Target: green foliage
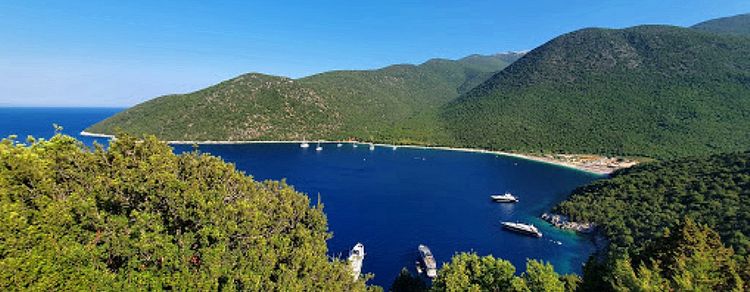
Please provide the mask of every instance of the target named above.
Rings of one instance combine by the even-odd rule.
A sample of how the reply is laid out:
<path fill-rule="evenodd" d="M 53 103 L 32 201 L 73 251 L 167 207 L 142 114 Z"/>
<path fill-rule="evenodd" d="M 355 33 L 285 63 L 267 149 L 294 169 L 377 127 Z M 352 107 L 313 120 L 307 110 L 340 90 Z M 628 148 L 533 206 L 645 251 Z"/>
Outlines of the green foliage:
<path fill-rule="evenodd" d="M 515 268 L 510 262 L 490 256 L 480 257 L 474 253 L 461 253 L 454 256 L 449 263 L 444 264 L 439 270 L 432 287 L 434 291 L 509 291 L 514 278 Z"/>
<path fill-rule="evenodd" d="M 353 282 L 345 263 L 326 258 L 326 241 L 330 236 L 322 206 L 310 207 L 309 199 L 284 183 L 275 181 L 256 182 L 218 158 L 197 153 L 175 155 L 170 147 L 152 137 L 141 141 L 125 136 L 112 142 L 108 150 L 87 148 L 71 137 L 58 135 L 48 141 L 36 141 L 28 146 L 7 139 L 0 141 L 0 286 L 4 290 L 239 290 L 262 291 L 361 291 L 366 289 L 364 280 Z"/>
<path fill-rule="evenodd" d="M 562 276 L 561 275 L 560 280 L 563 284 L 564 288 L 564 291 L 577 291 L 578 287 L 580 287 L 582 283 L 582 278 L 575 274 L 567 274 Z"/>
<path fill-rule="evenodd" d="M 578 282 L 577 277 L 568 275 L 561 277 L 554 270 L 551 264 L 528 259 L 526 266 L 526 271 L 519 277 L 515 275 L 515 268 L 510 262 L 491 256 L 481 257 L 474 253 L 459 253 L 454 256 L 449 263 L 444 264 L 440 269 L 437 276 L 433 282 L 432 291 L 574 291 L 565 289 L 568 282 L 573 290 Z M 565 281 L 560 279 L 565 277 Z"/>
<path fill-rule="evenodd" d="M 164 140 L 293 140 L 342 139 L 353 138 L 370 141 L 429 144 L 446 143 L 449 137 L 439 122 L 437 112 L 440 106 L 482 82 L 520 56 L 510 53 L 490 56 L 473 55 L 457 61 L 434 59 L 419 65 L 396 65 L 376 70 L 358 71 L 333 71 L 298 79 L 293 79 L 257 74 L 246 74 L 193 93 L 159 97 L 124 111 L 91 127 L 86 131 L 113 134 L 119 129 L 130 134 L 153 134 Z"/>
<path fill-rule="evenodd" d="M 403 268 L 399 274 L 388 291 L 395 292 L 423 292 L 428 291 L 427 287 L 424 281 L 418 277 L 413 276 L 406 268 Z"/>
<path fill-rule="evenodd" d="M 560 276 L 555 272 L 553 266 L 549 263 L 545 263 L 534 260 L 528 260 L 526 266 L 526 270 L 522 277 L 525 281 L 527 286 L 530 291 L 538 291 L 561 292 L 565 291 L 565 284 L 560 280 Z"/>
<path fill-rule="evenodd" d="M 750 152 L 742 152 L 643 164 L 614 173 L 610 179 L 600 180 L 574 190 L 570 198 L 554 208 L 555 212 L 569 215 L 573 221 L 594 222 L 611 241 L 614 248 L 627 250 L 632 254 L 637 254 L 645 248 L 651 240 L 662 236 L 666 228 L 674 226 L 681 222 L 682 218 L 687 217 L 708 225 L 720 233 L 722 238 L 741 255 L 747 255 L 750 250 L 750 161 Z"/>
<path fill-rule="evenodd" d="M 641 254 L 633 258 L 616 250 L 597 261 L 593 256 L 585 266 L 583 280 L 575 275 L 558 275 L 551 264 L 532 260 L 527 260 L 526 271 L 519 277 L 514 274 L 515 269 L 509 262 L 489 256 L 481 257 L 473 253 L 464 253 L 456 255 L 440 269 L 432 287 L 432 291 L 631 291 L 742 291 L 750 289 L 747 264 L 750 259 L 735 256 L 733 250 L 723 245 L 718 234 L 705 225 L 697 224 L 688 218 L 676 226 L 673 232 L 667 232 L 650 242 Z"/>
<path fill-rule="evenodd" d="M 743 282 L 732 249 L 724 246 L 721 242 L 718 234 L 706 226 L 696 224 L 688 218 L 675 232 L 667 234 L 657 240 L 640 256 L 642 260 L 632 261 L 628 258 L 616 260 L 610 276 L 612 286 L 615 291 L 743 291 Z M 637 272 L 633 269 L 637 265 Z"/>
<path fill-rule="evenodd" d="M 612 280 L 610 288 L 614 291 L 670 291 L 670 284 L 660 275 L 660 271 L 658 265 L 649 270 L 643 263 L 638 267 L 638 271 L 637 275 L 629 259 L 617 259 L 615 263 L 610 275 L 607 276 Z"/>
<path fill-rule="evenodd" d="M 585 29 L 562 35 L 537 48 L 472 90 L 446 105 L 440 114 L 458 146 L 527 152 L 588 153 L 627 156 L 643 156 L 661 159 L 708 153 L 716 153 L 743 150 L 750 144 L 750 117 L 747 113 L 750 101 L 750 38 L 704 32 L 699 30 L 666 26 L 640 26 L 626 29 Z"/>
<path fill-rule="evenodd" d="M 692 26 L 692 28 L 706 31 L 739 35 L 750 36 L 750 14 L 742 14 L 738 15 L 709 20 Z"/>

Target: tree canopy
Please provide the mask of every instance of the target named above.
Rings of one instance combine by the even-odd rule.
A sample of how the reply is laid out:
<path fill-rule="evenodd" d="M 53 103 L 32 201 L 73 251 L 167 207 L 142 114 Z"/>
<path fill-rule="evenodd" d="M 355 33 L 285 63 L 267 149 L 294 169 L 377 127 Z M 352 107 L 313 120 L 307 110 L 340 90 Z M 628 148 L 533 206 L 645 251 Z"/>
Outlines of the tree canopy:
<path fill-rule="evenodd" d="M 125 136 L 113 141 L 106 150 L 99 146 L 92 150 L 71 137 L 58 135 L 48 141 L 30 139 L 27 145 L 7 138 L 0 142 L 0 286 L 4 290 L 22 289 L 37 290 L 237 290 L 264 291 L 361 291 L 366 289 L 364 280 L 354 281 L 345 263 L 327 258 L 326 240 L 331 237 L 321 205 L 311 206 L 308 198 L 282 181 L 257 182 L 218 158 L 194 152 L 175 156 L 170 147 L 152 137 L 140 140 Z"/>
<path fill-rule="evenodd" d="M 723 245 L 718 234 L 706 226 L 698 224 L 687 218 L 674 232 L 668 232 L 662 237 L 654 241 L 638 259 L 632 259 L 626 256 L 615 260 L 608 277 L 614 291 L 744 291 L 743 289 L 750 288 L 743 279 L 743 269 L 747 272 L 748 267 L 743 267 L 741 259 L 735 258 L 733 250 Z"/>
<path fill-rule="evenodd" d="M 532 260 L 527 260 L 526 270 L 520 277 L 515 275 L 516 268 L 508 261 L 490 256 L 480 256 L 475 253 L 459 253 L 454 256 L 451 261 L 443 265 L 433 283 L 432 291 L 561 291 L 565 291 L 566 286 L 560 275 L 555 272 L 551 264 Z"/>
<path fill-rule="evenodd" d="M 556 206 L 553 211 L 567 215 L 574 221 L 595 222 L 616 248 L 626 249 L 631 253 L 638 253 L 653 239 L 661 236 L 665 228 L 676 226 L 686 216 L 717 230 L 722 238 L 740 254 L 745 256 L 750 250 L 750 160 L 750 151 L 715 155 L 707 157 L 694 157 L 643 164 L 614 173 L 610 179 L 600 180 L 574 190 L 570 198 Z"/>

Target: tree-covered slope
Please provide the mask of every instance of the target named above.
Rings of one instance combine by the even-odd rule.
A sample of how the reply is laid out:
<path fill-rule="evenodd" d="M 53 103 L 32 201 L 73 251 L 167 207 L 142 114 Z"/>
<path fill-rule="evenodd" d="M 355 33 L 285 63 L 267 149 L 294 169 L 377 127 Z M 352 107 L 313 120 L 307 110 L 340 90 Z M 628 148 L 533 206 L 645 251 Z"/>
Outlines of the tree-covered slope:
<path fill-rule="evenodd" d="M 395 65 L 376 70 L 350 71 L 332 71 L 298 79 L 252 74 L 244 75 L 193 93 L 160 97 L 143 103 L 90 127 L 87 131 L 111 134 L 119 130 L 135 134 L 154 134 L 165 140 L 261 140 L 342 139 L 350 137 L 368 140 L 432 143 L 449 138 L 439 125 L 436 112 L 440 106 L 482 82 L 520 56 L 521 54 L 510 53 L 488 56 L 475 55 L 459 60 L 434 59 L 419 65 Z"/>
<path fill-rule="evenodd" d="M 708 157 L 690 158 L 668 161 L 649 163 L 618 171 L 609 179 L 601 180 L 575 190 L 569 199 L 561 203 L 555 208 L 556 212 L 569 215 L 573 221 L 594 222 L 598 224 L 616 247 L 630 249 L 631 253 L 641 250 L 651 239 L 659 237 L 665 228 L 672 227 L 685 217 L 689 217 L 700 223 L 704 223 L 719 232 L 726 243 L 734 247 L 738 254 L 747 255 L 750 251 L 750 151 L 728 154 L 721 154 Z"/>
<path fill-rule="evenodd" d="M 693 29 L 664 26 L 640 26 L 626 29 L 584 29 L 560 36 L 537 48 L 472 90 L 446 105 L 441 114 L 457 145 L 529 152 L 542 151 L 647 156 L 657 158 L 665 158 L 700 153 L 724 152 L 745 149 L 750 145 L 750 74 L 750 38 L 704 32 Z"/>
<path fill-rule="evenodd" d="M 330 261 L 327 255 L 326 241 L 330 236 L 322 206 L 311 207 L 308 198 L 283 182 L 257 182 L 215 157 L 194 153 L 175 155 L 169 146 L 152 138 L 141 141 L 126 137 L 113 141 L 107 150 L 91 150 L 72 138 L 59 135 L 50 140 L 24 145 L 5 139 L 0 142 L 0 287 L 4 290 L 59 291 L 101 290 L 108 291 L 158 290 L 253 291 L 362 291 L 366 288 L 363 280 L 354 281 L 346 264 L 340 261 Z"/>
<path fill-rule="evenodd" d="M 733 16 L 714 19 L 699 23 L 691 27 L 696 29 L 713 32 L 722 33 L 750 36 L 750 14 L 742 14 Z"/>

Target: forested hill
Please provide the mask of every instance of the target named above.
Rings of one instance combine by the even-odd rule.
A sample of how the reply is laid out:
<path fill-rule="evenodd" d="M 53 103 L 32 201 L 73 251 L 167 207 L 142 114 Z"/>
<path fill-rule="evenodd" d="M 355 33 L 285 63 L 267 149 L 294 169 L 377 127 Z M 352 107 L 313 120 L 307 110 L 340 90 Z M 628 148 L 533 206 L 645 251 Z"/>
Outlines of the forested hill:
<path fill-rule="evenodd" d="M 246 74 L 193 93 L 163 96 L 138 105 L 88 128 L 90 132 L 112 134 L 119 130 L 134 134 L 154 134 L 164 140 L 289 140 L 342 139 L 352 137 L 365 140 L 435 143 L 448 138 L 437 121 L 437 111 L 440 106 L 481 83 L 523 54 L 517 53 L 506 53 L 488 56 L 473 55 L 459 60 L 433 59 L 419 65 L 395 65 L 376 70 L 350 71 L 333 71 L 298 79 L 256 74 Z"/>
<path fill-rule="evenodd" d="M 611 179 L 601 180 L 575 190 L 569 199 L 556 207 L 555 211 L 571 216 L 572 220 L 597 223 L 611 240 L 614 246 L 630 249 L 632 254 L 648 245 L 649 241 L 660 236 L 666 227 L 672 228 L 686 216 L 698 222 L 706 224 L 720 233 L 724 241 L 733 247 L 739 255 L 750 255 L 750 152 L 735 153 L 714 155 L 709 157 L 686 158 L 640 165 L 616 172 Z"/>
<path fill-rule="evenodd" d="M 748 14 L 743 14 L 727 17 L 709 20 L 695 25 L 691 28 L 713 32 L 726 33 L 740 35 L 750 36 L 750 13 Z"/>
<path fill-rule="evenodd" d="M 750 72 L 750 38 L 705 32 L 695 29 L 666 26 L 639 26 L 626 29 L 585 29 L 562 35 L 535 49 L 479 86 L 448 104 L 441 113 L 456 143 L 462 146 L 535 152 L 595 153 L 666 158 L 695 154 L 745 150 L 750 143 Z"/>

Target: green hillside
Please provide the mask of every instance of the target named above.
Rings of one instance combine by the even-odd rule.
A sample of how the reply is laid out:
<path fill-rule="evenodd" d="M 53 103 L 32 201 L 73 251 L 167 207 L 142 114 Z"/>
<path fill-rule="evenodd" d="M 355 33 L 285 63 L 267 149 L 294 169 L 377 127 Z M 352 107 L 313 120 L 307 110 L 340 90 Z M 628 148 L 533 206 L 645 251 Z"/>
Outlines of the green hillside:
<path fill-rule="evenodd" d="M 719 232 L 725 242 L 732 246 L 738 254 L 745 255 L 750 253 L 750 193 L 750 151 L 727 154 L 720 154 L 709 157 L 688 158 L 645 164 L 616 172 L 611 179 L 601 180 L 575 190 L 569 199 L 556 207 L 554 211 L 571 216 L 572 221 L 596 222 L 617 247 L 630 248 L 632 253 L 646 247 L 651 239 L 659 237 L 665 227 L 671 227 L 679 223 L 685 216 L 707 225 Z"/>
<path fill-rule="evenodd" d="M 89 132 L 113 134 L 118 130 L 135 134 L 154 134 L 165 140 L 288 140 L 343 139 L 351 137 L 366 140 L 401 142 L 436 143 L 450 138 L 440 126 L 437 115 L 439 107 L 482 82 L 522 55 L 508 53 L 489 56 L 473 55 L 460 60 L 432 59 L 420 65 L 395 65 L 376 70 L 348 71 L 332 71 L 299 79 L 295 79 L 257 74 L 246 74 L 199 91 L 187 94 L 163 96 L 138 105 L 90 127 Z"/>
<path fill-rule="evenodd" d="M 744 150 L 750 143 L 750 75 L 750 38 L 704 32 L 692 29 L 667 26 L 640 26 L 626 29 L 584 29 L 560 36 L 539 47 L 477 87 L 445 106 L 441 114 L 457 145 L 528 152 L 591 153 L 643 156 L 665 158 L 694 154 Z"/>
<path fill-rule="evenodd" d="M 709 20 L 692 26 L 693 28 L 706 31 L 732 34 L 750 36 L 750 14 L 741 14 L 734 16 L 726 17 Z"/>

